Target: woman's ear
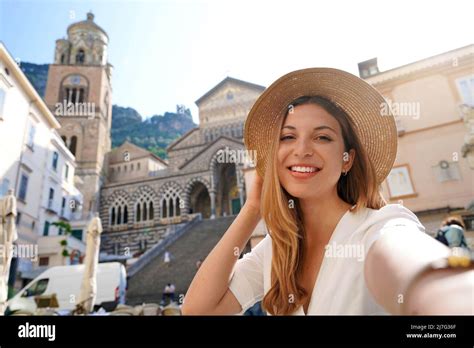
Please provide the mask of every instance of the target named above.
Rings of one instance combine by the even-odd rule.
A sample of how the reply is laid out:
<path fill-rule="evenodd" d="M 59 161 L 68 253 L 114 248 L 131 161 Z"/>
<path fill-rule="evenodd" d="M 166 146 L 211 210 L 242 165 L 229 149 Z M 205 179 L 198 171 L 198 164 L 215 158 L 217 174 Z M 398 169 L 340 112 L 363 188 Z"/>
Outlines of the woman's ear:
<path fill-rule="evenodd" d="M 346 150 L 343 154 L 343 166 L 342 171 L 345 172 L 349 172 L 353 164 L 355 157 L 356 154 L 354 149 L 350 149 L 348 153 Z"/>

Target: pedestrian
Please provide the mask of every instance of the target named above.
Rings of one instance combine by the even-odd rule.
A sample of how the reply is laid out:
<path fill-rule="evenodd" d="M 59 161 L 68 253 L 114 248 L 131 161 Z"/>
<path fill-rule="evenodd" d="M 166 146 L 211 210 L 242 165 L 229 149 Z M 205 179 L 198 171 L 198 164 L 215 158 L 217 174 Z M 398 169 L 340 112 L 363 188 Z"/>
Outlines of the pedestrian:
<path fill-rule="evenodd" d="M 465 226 L 460 216 L 450 216 L 443 220 L 442 224 L 435 237 L 437 240 L 451 248 L 458 247 L 462 247 L 470 250 L 465 237 Z"/>
<path fill-rule="evenodd" d="M 174 302 L 175 300 L 175 288 L 174 284 L 170 283 L 169 283 L 165 286 L 164 291 L 162 297 L 162 304 L 165 304 L 166 299 L 170 299 L 170 302 Z"/>
<path fill-rule="evenodd" d="M 171 259 L 171 255 L 169 251 L 166 251 L 164 254 L 164 263 L 168 266 L 170 265 Z"/>

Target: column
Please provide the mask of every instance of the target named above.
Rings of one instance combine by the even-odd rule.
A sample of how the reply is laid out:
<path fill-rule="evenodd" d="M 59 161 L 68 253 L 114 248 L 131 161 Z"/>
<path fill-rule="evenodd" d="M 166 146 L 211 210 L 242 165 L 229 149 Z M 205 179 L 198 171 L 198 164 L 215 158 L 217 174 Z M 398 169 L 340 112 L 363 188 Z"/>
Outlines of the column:
<path fill-rule="evenodd" d="M 216 215 L 216 191 L 213 187 L 209 193 L 211 202 L 211 214 L 210 218 L 213 219 L 215 219 Z"/>

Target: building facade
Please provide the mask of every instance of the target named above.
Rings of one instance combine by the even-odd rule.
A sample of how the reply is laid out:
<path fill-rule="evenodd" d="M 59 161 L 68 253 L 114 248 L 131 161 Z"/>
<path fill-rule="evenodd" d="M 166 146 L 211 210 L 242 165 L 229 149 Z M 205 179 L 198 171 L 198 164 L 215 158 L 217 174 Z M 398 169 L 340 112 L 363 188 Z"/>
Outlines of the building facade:
<path fill-rule="evenodd" d="M 383 94 L 396 117 L 398 132 L 398 152 L 393 169 L 382 185 L 384 197 L 391 203 L 401 203 L 414 212 L 425 226 L 429 234 L 435 234 L 444 218 L 450 215 L 460 215 L 466 224 L 468 242 L 474 248 L 474 81 L 474 45 L 470 45 L 380 73 L 375 61 L 369 61 L 370 65 L 362 67 L 361 76 Z"/>
<path fill-rule="evenodd" d="M 59 232 L 51 223 L 75 218 L 60 209 L 63 200 L 69 201 L 73 199 L 79 210 L 82 204 L 82 196 L 75 186 L 74 177 L 75 160 L 73 155 L 64 145 L 58 133 L 60 125 L 35 90 L 5 47 L 0 42 L 0 147 L 2 151 L 0 166 L 0 195 L 4 195 L 12 189 L 17 199 L 17 215 L 16 222 L 18 233 L 17 250 L 23 250 L 24 254 L 18 254 L 12 264 L 13 272 L 19 271 L 19 279 L 31 279 L 32 275 L 39 264 L 40 257 L 46 253 L 52 254 L 42 247 L 49 243 L 40 242 L 46 230 L 51 236 Z M 57 263 L 62 264 L 66 262 L 59 253 Z M 83 250 L 83 243 L 78 239 L 77 248 Z M 74 221 L 78 226 L 82 228 L 82 222 Z"/>
<path fill-rule="evenodd" d="M 38 259 L 35 263 L 32 277 L 48 267 L 78 263 L 85 253 L 85 229 L 87 221 L 82 220 L 82 206 L 83 198 L 82 194 L 75 185 L 74 177 L 76 164 L 74 157 L 58 134 L 54 133 L 51 142 L 51 148 L 45 162 L 39 217 L 40 227 L 38 242 Z M 66 229 L 54 224 L 61 221 L 71 225 L 71 235 L 66 235 Z M 63 240 L 67 241 L 67 245 L 60 245 Z"/>
<path fill-rule="evenodd" d="M 188 221 L 196 214 L 201 214 L 204 219 L 237 214 L 245 199 L 245 186 L 244 173 L 246 166 L 243 139 L 243 127 L 247 114 L 264 87 L 228 77 L 195 102 L 199 109 L 200 126 L 193 129 L 167 147 L 168 160 L 164 161 L 144 150 L 127 143 L 111 152 L 108 156 L 107 182 L 101 190 L 101 216 L 104 228 L 102 240 L 102 249 L 111 254 L 122 254 L 127 250 L 137 253 L 156 244 L 168 234 L 166 226 Z"/>

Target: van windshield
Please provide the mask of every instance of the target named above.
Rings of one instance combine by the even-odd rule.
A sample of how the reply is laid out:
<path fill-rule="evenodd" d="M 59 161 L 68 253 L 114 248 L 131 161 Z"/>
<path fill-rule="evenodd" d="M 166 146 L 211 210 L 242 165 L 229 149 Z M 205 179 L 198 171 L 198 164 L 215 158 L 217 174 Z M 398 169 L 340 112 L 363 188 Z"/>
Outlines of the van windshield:
<path fill-rule="evenodd" d="M 35 296 L 42 295 L 46 290 L 49 280 L 50 279 L 40 279 L 29 287 L 22 296 L 25 297 Z"/>

